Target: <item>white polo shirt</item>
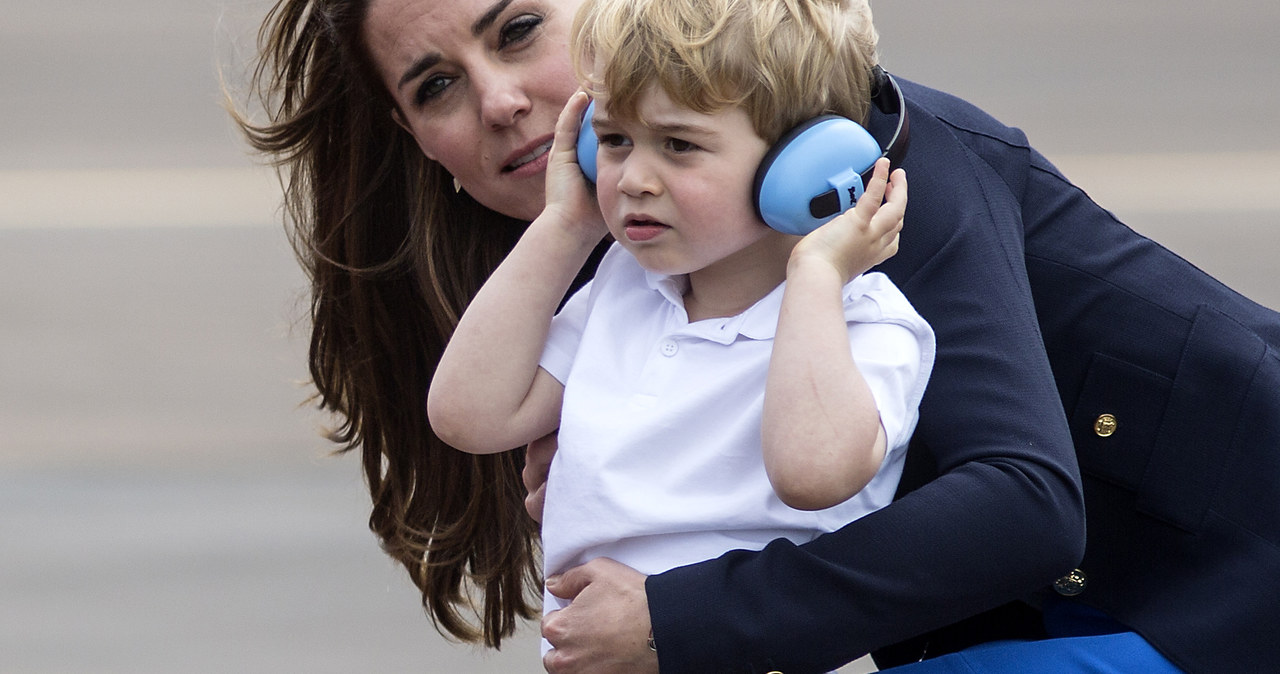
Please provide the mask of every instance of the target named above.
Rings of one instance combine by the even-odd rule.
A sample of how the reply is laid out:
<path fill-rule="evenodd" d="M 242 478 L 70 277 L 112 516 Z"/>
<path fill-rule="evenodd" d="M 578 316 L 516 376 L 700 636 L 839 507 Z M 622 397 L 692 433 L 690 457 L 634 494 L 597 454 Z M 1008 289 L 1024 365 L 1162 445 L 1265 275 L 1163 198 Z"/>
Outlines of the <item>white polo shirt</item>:
<path fill-rule="evenodd" d="M 886 276 L 875 272 L 858 277 L 845 287 L 845 313 L 853 355 L 876 400 L 889 447 L 879 472 L 861 492 L 840 505 L 813 513 L 789 508 L 774 494 L 763 466 L 761 424 L 765 384 L 784 286 L 780 286 L 741 315 L 688 323 L 682 298 L 687 277 L 667 277 L 647 272 L 616 243 L 603 259 L 593 281 L 573 296 L 554 320 L 540 365 L 565 385 L 558 449 L 550 469 L 542 529 L 545 572 L 550 575 L 603 555 L 648 574 L 715 557 L 733 549 L 759 549 L 780 536 L 802 543 L 888 504 L 894 495 L 934 356 L 934 332 Z M 544 610 L 559 608 L 564 603 L 548 594 Z"/>

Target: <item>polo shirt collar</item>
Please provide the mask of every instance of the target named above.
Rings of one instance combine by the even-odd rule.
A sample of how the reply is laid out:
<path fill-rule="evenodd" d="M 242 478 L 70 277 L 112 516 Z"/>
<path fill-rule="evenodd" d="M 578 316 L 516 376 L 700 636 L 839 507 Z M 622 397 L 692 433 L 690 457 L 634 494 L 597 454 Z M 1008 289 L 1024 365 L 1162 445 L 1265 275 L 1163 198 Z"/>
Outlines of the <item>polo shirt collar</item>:
<path fill-rule="evenodd" d="M 730 344 L 739 336 L 754 340 L 769 340 L 775 337 L 785 282 L 773 289 L 770 293 L 740 314 L 730 317 L 711 319 L 689 323 L 682 296 L 687 292 L 689 282 L 687 275 L 666 275 L 643 270 L 647 284 L 678 310 L 676 314 L 684 324 L 680 332 L 723 344 Z"/>

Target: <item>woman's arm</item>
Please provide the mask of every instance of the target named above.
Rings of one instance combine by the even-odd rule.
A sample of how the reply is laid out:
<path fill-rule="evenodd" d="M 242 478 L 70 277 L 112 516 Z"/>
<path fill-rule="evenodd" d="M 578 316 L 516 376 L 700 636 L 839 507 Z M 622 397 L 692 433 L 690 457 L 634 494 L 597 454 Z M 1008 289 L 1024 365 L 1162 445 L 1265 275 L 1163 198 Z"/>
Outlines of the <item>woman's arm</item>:
<path fill-rule="evenodd" d="M 547 207 L 530 225 L 521 240 L 475 296 L 462 317 L 438 365 L 429 390 L 427 406 L 432 429 L 448 444 L 471 453 L 492 453 L 518 447 L 552 432 L 557 427 L 563 386 L 538 366 L 552 317 L 578 271 L 604 234 L 603 223 L 574 157 L 577 127 L 586 98 L 580 94 L 571 99 L 558 122 L 548 170 Z"/>
<path fill-rule="evenodd" d="M 853 359 L 843 304 L 844 284 L 896 252 L 907 196 L 905 174 L 895 171 L 892 185 L 887 185 L 888 160 L 880 160 L 866 192 L 856 207 L 805 237 L 792 252 L 767 381 L 762 429 L 765 467 L 776 494 L 793 508 L 813 510 L 834 506 L 859 492 L 875 475 L 884 457 L 886 440 L 873 394 Z"/>

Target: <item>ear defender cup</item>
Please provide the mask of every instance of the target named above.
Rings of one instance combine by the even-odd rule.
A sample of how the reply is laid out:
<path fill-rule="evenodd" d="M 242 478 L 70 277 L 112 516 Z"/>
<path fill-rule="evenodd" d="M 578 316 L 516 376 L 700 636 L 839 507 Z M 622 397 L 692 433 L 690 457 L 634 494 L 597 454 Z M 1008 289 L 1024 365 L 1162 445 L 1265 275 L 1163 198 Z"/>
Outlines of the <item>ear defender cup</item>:
<path fill-rule="evenodd" d="M 801 124 L 783 136 L 763 159 L 755 177 L 755 198 L 757 210 L 762 220 L 773 229 L 789 234 L 807 234 L 852 206 L 864 191 L 863 173 L 883 155 L 879 143 L 857 122 L 835 115 L 824 115 Z"/>
<path fill-rule="evenodd" d="M 586 109 L 580 125 L 577 142 L 577 160 L 582 171 L 586 178 L 594 184 L 597 176 L 597 158 L 598 142 L 591 121 L 595 108 L 595 101 L 593 100 Z"/>
<path fill-rule="evenodd" d="M 757 213 L 768 226 L 784 233 L 802 235 L 807 234 L 852 206 L 861 195 L 877 160 L 882 156 L 889 158 L 893 168 L 899 166 L 906 154 L 909 143 L 909 124 L 904 97 L 892 77 L 877 65 L 872 68 L 873 86 L 871 103 L 884 114 L 897 116 L 897 125 L 883 152 L 875 138 L 857 122 L 834 115 L 826 115 L 805 122 L 783 135 L 764 158 L 755 176 L 754 195 Z"/>

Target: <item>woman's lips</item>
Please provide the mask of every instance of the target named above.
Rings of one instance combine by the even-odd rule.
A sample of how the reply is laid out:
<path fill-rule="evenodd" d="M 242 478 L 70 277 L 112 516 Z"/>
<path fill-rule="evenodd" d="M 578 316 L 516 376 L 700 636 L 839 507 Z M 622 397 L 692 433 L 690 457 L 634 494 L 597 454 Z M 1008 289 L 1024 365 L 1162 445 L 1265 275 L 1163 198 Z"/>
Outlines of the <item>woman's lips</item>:
<path fill-rule="evenodd" d="M 522 175 L 544 171 L 548 161 L 548 153 L 552 144 L 552 139 L 547 139 L 535 147 L 507 163 L 502 169 L 504 173 Z"/>

